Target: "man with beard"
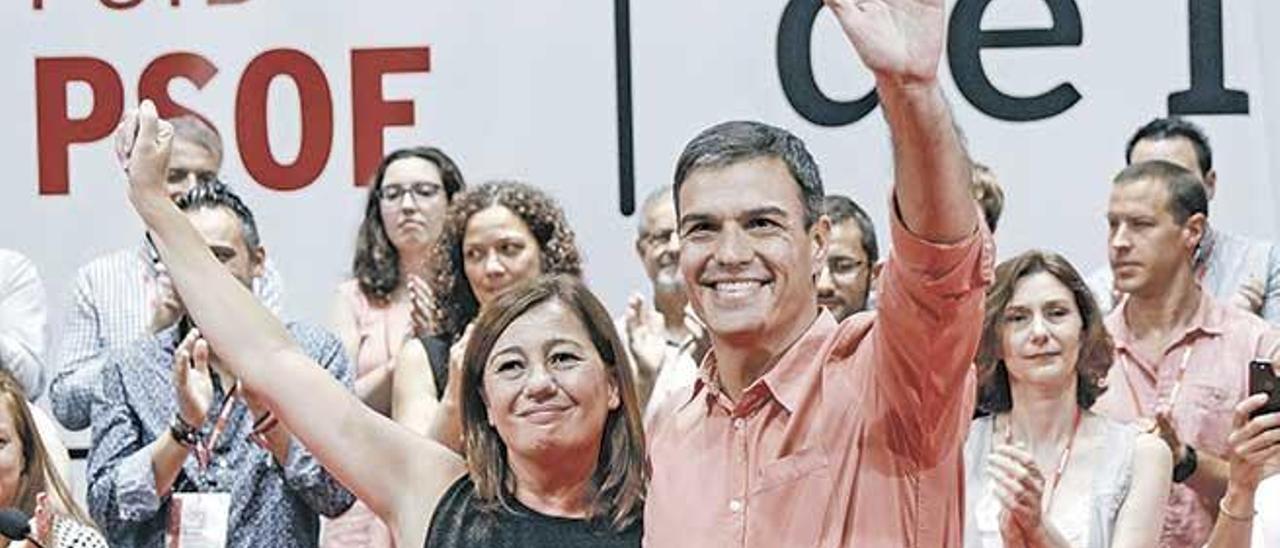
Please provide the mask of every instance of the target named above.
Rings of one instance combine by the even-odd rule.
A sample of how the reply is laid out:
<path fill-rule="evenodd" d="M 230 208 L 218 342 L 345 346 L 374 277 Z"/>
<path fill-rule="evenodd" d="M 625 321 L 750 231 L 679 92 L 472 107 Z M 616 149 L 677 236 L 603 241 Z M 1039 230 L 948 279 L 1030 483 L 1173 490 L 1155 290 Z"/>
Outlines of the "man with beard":
<path fill-rule="evenodd" d="M 679 242 L 676 232 L 676 214 L 671 186 L 666 186 L 655 191 L 646 198 L 641 208 L 635 249 L 652 284 L 653 301 L 651 306 L 640 293 L 632 294 L 619 329 L 637 372 L 638 389 L 645 408 L 644 419 L 648 423 L 667 396 L 693 384 L 697 374 L 697 365 L 706 348 L 701 325 L 688 307 L 683 282 L 678 270 Z"/>
<path fill-rule="evenodd" d="M 856 313 L 868 309 L 868 299 L 874 279 L 873 270 L 878 258 L 878 249 L 874 227 L 869 217 L 857 203 L 844 195 L 827 195 L 823 201 L 824 210 L 831 223 L 828 251 L 826 261 L 817 280 L 818 303 L 833 314 L 838 322 Z"/>

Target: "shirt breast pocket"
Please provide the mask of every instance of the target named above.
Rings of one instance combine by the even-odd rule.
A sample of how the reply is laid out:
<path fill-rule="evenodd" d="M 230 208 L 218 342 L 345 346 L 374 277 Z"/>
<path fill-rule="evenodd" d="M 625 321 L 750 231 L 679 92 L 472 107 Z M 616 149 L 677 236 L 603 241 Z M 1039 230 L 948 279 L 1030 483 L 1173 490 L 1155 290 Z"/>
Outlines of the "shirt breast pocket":
<path fill-rule="evenodd" d="M 1183 427 L 1191 425 L 1190 431 L 1179 433 L 1183 440 L 1198 448 L 1205 449 L 1220 455 L 1225 448 L 1226 437 L 1231 430 L 1234 407 L 1239 394 L 1221 387 L 1208 384 L 1193 383 L 1184 386 L 1184 396 L 1187 400 L 1182 423 Z"/>
<path fill-rule="evenodd" d="M 763 524 L 759 527 L 751 526 L 751 536 L 758 540 L 770 540 L 756 545 L 818 546 L 828 507 L 835 502 L 831 500 L 833 489 L 832 471 L 826 453 L 812 448 L 802 450 L 765 465 L 760 469 L 749 498 L 748 523 Z"/>

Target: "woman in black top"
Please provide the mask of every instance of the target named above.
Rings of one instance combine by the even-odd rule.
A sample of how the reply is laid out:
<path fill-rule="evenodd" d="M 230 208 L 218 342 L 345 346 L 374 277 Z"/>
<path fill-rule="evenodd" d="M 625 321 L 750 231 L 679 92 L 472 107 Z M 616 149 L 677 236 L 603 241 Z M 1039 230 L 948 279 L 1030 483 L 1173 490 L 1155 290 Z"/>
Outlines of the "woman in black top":
<path fill-rule="evenodd" d="M 213 351 L 249 395 L 261 402 L 332 472 L 390 526 L 397 546 L 425 545 L 430 523 L 432 546 L 501 546 L 519 537 L 521 545 L 638 545 L 645 485 L 644 442 L 630 370 L 606 311 L 577 280 L 562 278 L 544 280 L 502 297 L 479 318 L 464 362 L 462 412 L 468 457 L 465 464 L 455 453 L 388 420 L 366 406 L 323 371 L 293 342 L 282 325 L 213 257 L 202 237 L 168 197 L 164 175 L 173 133 L 145 100 L 138 114 L 123 121 L 117 139 L 130 181 L 129 198 L 152 234 L 184 304 Z"/>
<path fill-rule="evenodd" d="M 447 385 L 450 357 L 459 360 L 466 345 L 465 335 L 467 327 L 482 309 L 503 291 L 543 274 L 581 275 L 581 259 L 572 232 L 559 205 L 548 194 L 526 184 L 515 182 L 491 182 L 463 192 L 454 197 L 433 254 L 437 259 L 436 270 L 429 283 L 430 295 L 419 292 L 412 298 L 430 303 L 418 303 L 417 307 L 431 310 L 432 333 L 408 340 L 401 350 L 394 370 L 392 418 L 420 434 L 427 431 Z"/>

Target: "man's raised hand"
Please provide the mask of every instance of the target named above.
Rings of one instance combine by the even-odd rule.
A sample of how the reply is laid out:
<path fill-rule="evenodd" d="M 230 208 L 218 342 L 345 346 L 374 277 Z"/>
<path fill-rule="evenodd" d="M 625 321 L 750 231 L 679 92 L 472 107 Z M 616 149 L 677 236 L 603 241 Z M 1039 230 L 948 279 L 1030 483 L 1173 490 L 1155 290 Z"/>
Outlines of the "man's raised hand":
<path fill-rule="evenodd" d="M 135 198 L 163 196 L 167 201 L 168 193 L 165 180 L 173 134 L 172 124 L 160 119 L 153 103 L 149 100 L 144 100 L 137 110 L 126 114 L 116 129 L 115 144 L 116 154 L 128 176 L 130 184 L 130 195 Z"/>
<path fill-rule="evenodd" d="M 836 16 L 845 33 L 866 66 L 874 72 L 880 85 L 893 84 L 906 86 L 931 83 L 936 80 L 944 36 L 945 1 L 941 0 L 824 0 L 825 4 Z"/>

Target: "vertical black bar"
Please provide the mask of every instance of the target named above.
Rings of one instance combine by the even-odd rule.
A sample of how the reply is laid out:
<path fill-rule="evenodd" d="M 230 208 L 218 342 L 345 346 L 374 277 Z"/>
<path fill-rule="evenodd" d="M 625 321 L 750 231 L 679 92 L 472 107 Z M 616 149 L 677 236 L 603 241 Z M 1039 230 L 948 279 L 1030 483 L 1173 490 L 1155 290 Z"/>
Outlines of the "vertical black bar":
<path fill-rule="evenodd" d="M 619 183 L 618 187 L 620 212 L 625 216 L 630 216 L 635 210 L 635 198 L 633 124 L 631 77 L 631 48 L 630 39 L 629 0 L 615 0 L 615 55 L 618 141 Z"/>

